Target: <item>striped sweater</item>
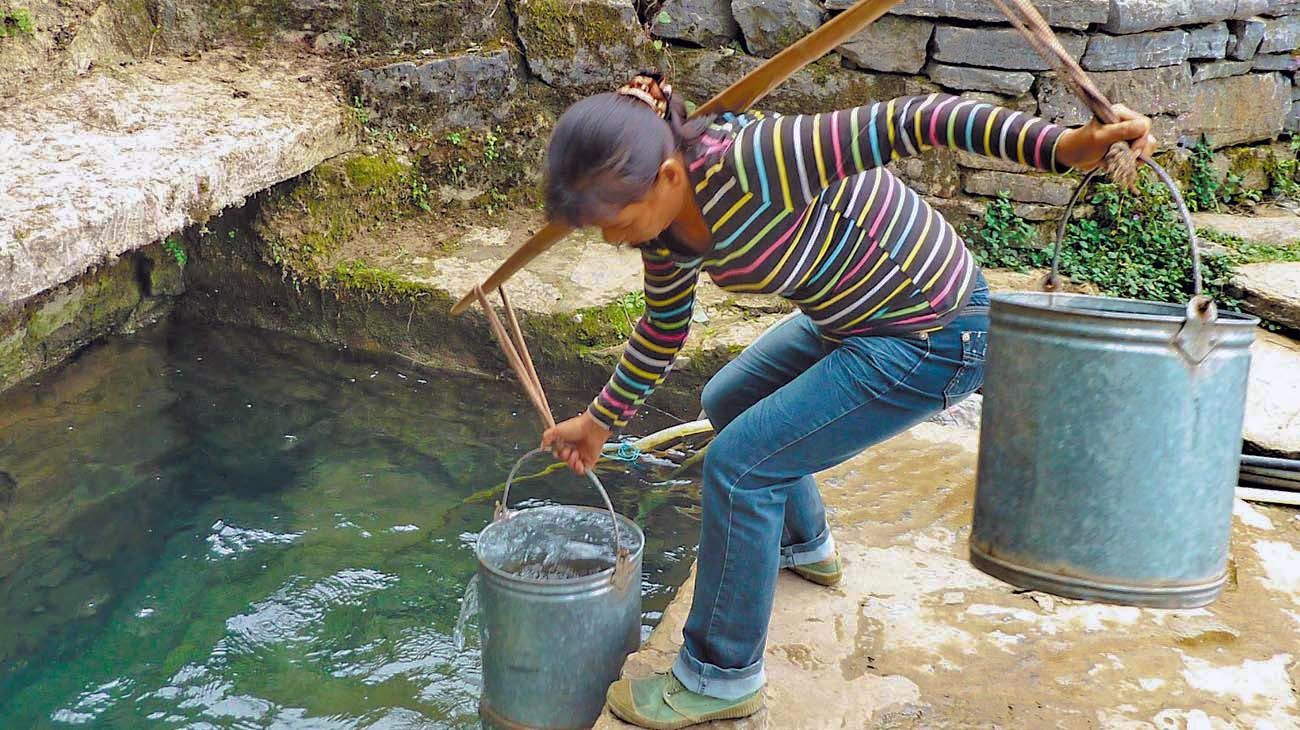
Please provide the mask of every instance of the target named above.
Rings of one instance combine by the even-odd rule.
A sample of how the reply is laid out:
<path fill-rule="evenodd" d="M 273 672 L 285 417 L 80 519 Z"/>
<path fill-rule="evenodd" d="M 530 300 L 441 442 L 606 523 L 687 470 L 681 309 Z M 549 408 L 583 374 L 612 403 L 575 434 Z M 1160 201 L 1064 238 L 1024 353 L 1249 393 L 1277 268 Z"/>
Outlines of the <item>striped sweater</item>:
<path fill-rule="evenodd" d="M 882 166 L 936 146 L 947 146 L 1063 173 L 1054 156 L 1063 128 L 1022 113 L 946 94 L 902 98 L 822 115 L 726 115 L 714 123 L 687 159 L 695 196 L 713 235 L 714 248 L 703 256 L 683 254 L 663 238 L 640 247 L 645 270 L 646 312 L 637 325 L 611 380 L 590 406 L 589 413 L 608 428 L 622 428 L 668 373 L 689 332 L 699 271 L 706 271 L 719 287 L 735 292 L 776 294 L 789 299 L 814 321 L 825 337 L 835 342 L 849 336 L 903 334 L 936 330 L 955 318 L 969 296 L 978 267 L 955 230 L 922 199 Z"/>

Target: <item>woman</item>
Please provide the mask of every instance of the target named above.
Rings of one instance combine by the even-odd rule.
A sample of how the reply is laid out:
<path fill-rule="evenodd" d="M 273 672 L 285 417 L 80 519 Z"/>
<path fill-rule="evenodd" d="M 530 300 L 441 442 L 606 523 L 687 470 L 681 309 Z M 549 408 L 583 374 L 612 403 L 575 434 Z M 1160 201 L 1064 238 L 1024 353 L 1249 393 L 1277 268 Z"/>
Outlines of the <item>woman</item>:
<path fill-rule="evenodd" d="M 645 270 L 646 309 L 611 379 L 584 414 L 546 430 L 542 442 L 580 474 L 594 465 L 613 430 L 623 427 L 669 371 L 692 322 L 695 281 L 702 270 L 726 291 L 776 294 L 793 301 L 802 313 L 768 332 L 714 377 L 702 392 L 703 407 L 717 432 L 703 466 L 703 514 L 695 592 L 680 654 L 669 672 L 651 678 L 616 682 L 607 693 L 611 709 L 624 720 L 648 728 L 680 728 L 714 719 L 746 717 L 762 707 L 764 643 L 780 567 L 827 586 L 840 581 L 841 567 L 813 475 L 891 437 L 966 397 L 981 385 L 989 300 L 983 277 L 956 230 L 882 165 L 940 144 L 1058 172 L 1096 167 L 1115 141 L 1131 141 L 1139 153 L 1155 152 L 1149 119 L 1118 106 L 1121 123 L 1068 130 L 1018 112 L 941 94 L 911 97 L 825 114 L 790 116 L 750 114 L 687 122 L 684 104 L 656 74 L 643 74 L 615 93 L 584 98 L 561 116 L 549 143 L 546 184 L 547 215 L 570 226 L 599 226 L 607 242 L 640 248 Z"/>

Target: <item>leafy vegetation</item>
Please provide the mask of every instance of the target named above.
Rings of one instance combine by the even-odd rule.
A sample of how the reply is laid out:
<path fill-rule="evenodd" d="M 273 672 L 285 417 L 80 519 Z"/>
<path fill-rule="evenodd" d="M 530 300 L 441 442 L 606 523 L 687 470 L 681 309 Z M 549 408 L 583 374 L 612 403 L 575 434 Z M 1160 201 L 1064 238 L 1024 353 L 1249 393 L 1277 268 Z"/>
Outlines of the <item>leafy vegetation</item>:
<path fill-rule="evenodd" d="M 174 236 L 169 236 L 163 242 L 163 247 L 166 252 L 171 255 L 178 265 L 183 266 L 187 263 L 188 257 L 182 243 Z"/>
<path fill-rule="evenodd" d="M 1095 208 L 1091 218 L 1072 221 L 1067 228 L 1066 239 L 1061 258 L 1061 273 L 1077 281 L 1094 283 L 1107 295 L 1156 301 L 1184 302 L 1193 290 L 1191 264 L 1186 231 L 1174 207 L 1168 190 L 1155 179 L 1143 176 L 1136 196 L 1110 183 L 1098 184 L 1087 198 Z M 1050 251 L 1025 247 L 1033 241 L 1033 227 L 1017 216 L 1005 196 L 989 205 L 983 226 L 967 235 L 979 259 L 984 265 L 1020 269 L 1050 265 Z M 1203 263 L 1204 290 L 1224 304 L 1236 304 L 1226 291 L 1233 261 L 1221 257 L 1206 257 Z"/>

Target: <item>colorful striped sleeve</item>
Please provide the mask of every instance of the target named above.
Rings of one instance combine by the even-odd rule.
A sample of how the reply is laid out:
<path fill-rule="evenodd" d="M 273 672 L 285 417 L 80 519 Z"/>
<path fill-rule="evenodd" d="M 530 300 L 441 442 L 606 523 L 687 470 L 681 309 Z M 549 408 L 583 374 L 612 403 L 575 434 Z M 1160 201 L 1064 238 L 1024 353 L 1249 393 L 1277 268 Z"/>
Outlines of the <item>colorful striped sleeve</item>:
<path fill-rule="evenodd" d="M 869 169 L 940 146 L 960 149 L 1049 171 L 1066 172 L 1069 166 L 1057 163 L 1055 156 L 1058 142 L 1067 129 L 1028 114 L 969 99 L 938 93 L 925 96 L 906 97 L 829 113 L 766 119 L 754 125 L 768 128 L 746 130 L 769 141 L 766 146 L 777 153 L 772 156 L 780 177 L 805 205 L 833 183 Z"/>
<path fill-rule="evenodd" d="M 648 245 L 642 248 L 644 271 L 646 310 L 636 326 L 613 375 L 603 390 L 589 406 L 588 411 L 596 420 L 611 430 L 624 427 L 654 390 L 666 377 L 688 334 L 695 302 L 695 288 L 700 268 L 700 259 L 685 263 L 673 260 L 666 249 Z"/>

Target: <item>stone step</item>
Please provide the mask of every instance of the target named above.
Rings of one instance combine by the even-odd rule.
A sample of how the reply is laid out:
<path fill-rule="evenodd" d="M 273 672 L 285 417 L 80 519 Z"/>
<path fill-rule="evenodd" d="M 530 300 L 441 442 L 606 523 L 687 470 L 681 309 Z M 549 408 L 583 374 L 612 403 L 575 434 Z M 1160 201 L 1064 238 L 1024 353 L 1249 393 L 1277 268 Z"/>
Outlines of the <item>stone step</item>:
<path fill-rule="evenodd" d="M 1238 237 L 1249 243 L 1264 245 L 1283 245 L 1300 241 L 1300 216 L 1295 211 L 1277 206 L 1265 206 L 1255 210 L 1255 215 L 1249 216 L 1220 213 L 1197 213 L 1193 215 L 1194 222 L 1198 229 L 1209 229 L 1224 234 Z"/>
<path fill-rule="evenodd" d="M 1253 264 L 1242 266 L 1235 273 L 1232 283 L 1242 300 L 1244 309 L 1264 319 L 1281 325 L 1292 331 L 1300 331 L 1300 262 Z"/>
<path fill-rule="evenodd" d="M 1300 343 L 1281 335 L 1260 330 L 1257 334 L 1256 342 L 1252 350 L 1252 362 L 1243 437 L 1247 443 L 1267 453 L 1300 460 Z"/>
<path fill-rule="evenodd" d="M 0 111 L 0 167 L 7 183 L 0 188 L 0 309 L 63 283 L 95 266 L 170 235 L 275 184 L 298 175 L 353 146 L 346 111 L 328 68 L 313 57 L 288 54 L 250 62 L 234 52 L 221 50 L 193 62 L 173 58 L 148 61 L 126 68 L 98 72 L 52 88 L 35 90 Z"/>
<path fill-rule="evenodd" d="M 1300 262 L 1263 262 L 1238 266 L 1232 281 L 1234 294 L 1242 299 L 1244 310 L 1294 331 L 1300 331 Z M 1269 206 L 1259 209 L 1254 216 L 1246 216 L 1216 213 L 1199 213 L 1194 216 L 1197 227 L 1237 237 L 1249 244 L 1260 246 L 1285 246 L 1300 242 L 1300 216 L 1293 210 L 1277 206 Z"/>

